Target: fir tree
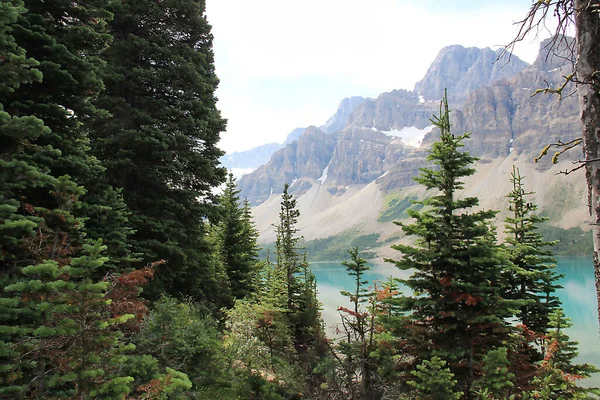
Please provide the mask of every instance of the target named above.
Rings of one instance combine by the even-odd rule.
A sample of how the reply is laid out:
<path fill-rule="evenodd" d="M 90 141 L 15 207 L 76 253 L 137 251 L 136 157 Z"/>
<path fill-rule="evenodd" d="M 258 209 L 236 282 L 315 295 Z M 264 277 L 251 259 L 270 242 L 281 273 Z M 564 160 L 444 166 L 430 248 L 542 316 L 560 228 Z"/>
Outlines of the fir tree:
<path fill-rule="evenodd" d="M 78 2 L 56 1 L 51 3 L 27 0 L 23 2 L 25 9 L 13 19 L 2 37 L 17 46 L 16 52 L 9 54 L 7 68 L 16 68 L 20 62 L 14 55 L 27 53 L 27 63 L 36 62 L 36 69 L 21 69 L 22 74 L 10 73 L 12 90 L 3 91 L 0 98 L 5 112 L 11 116 L 13 124 L 20 119 L 19 133 L 3 130 L 1 142 L 12 144 L 3 149 L 4 159 L 19 167 L 13 179 L 17 179 L 27 173 L 34 181 L 28 184 L 24 182 L 2 184 L 2 188 L 13 187 L 4 197 L 14 205 L 52 208 L 54 204 L 49 194 L 48 183 L 41 185 L 32 168 L 55 178 L 68 175 L 78 186 L 85 186 L 86 194 L 81 197 L 73 214 L 87 220 L 89 229 L 82 231 L 80 237 L 71 236 L 74 245 L 81 245 L 83 236 L 95 240 L 103 237 L 109 246 L 108 253 L 112 260 L 103 269 L 125 267 L 129 261 L 129 249 L 125 240 L 130 231 L 123 202 L 118 192 L 102 183 L 104 171 L 98 160 L 89 155 L 89 142 L 86 129 L 92 120 L 102 118 L 104 114 L 91 103 L 103 86 L 97 72 L 102 63 L 98 56 L 111 38 L 106 32 L 106 20 L 112 16 L 103 9 L 104 0 L 94 0 Z M 43 120 L 45 128 L 32 135 L 26 131 L 32 122 L 31 116 Z M 106 271 L 98 270 L 99 275 Z M 27 164 L 28 172 L 23 168 Z"/>
<path fill-rule="evenodd" d="M 410 225 L 401 225 L 404 233 L 418 237 L 416 246 L 396 245 L 391 247 L 403 253 L 403 259 L 394 262 L 402 270 L 415 270 L 410 278 L 401 281 L 413 291 L 413 296 L 403 296 L 401 300 L 403 309 L 410 313 L 403 331 L 413 349 L 416 361 L 422 361 L 434 355 L 448 360 L 449 366 L 458 381 L 459 388 L 469 399 L 472 382 L 482 365 L 483 356 L 500 345 L 509 329 L 504 319 L 511 314 L 507 304 L 502 298 L 501 273 L 506 266 L 495 242 L 490 220 L 496 215 L 495 211 L 474 211 L 479 199 L 473 197 L 459 198 L 458 191 L 463 188 L 462 178 L 472 175 L 475 171 L 470 165 L 477 159 L 460 150 L 469 134 L 458 136 L 451 135 L 448 105 L 445 97 L 439 115 L 431 121 L 440 129 L 440 138 L 432 147 L 427 159 L 436 165 L 436 169 L 423 168 L 420 176 L 414 179 L 429 189 L 438 190 L 435 195 L 418 203 L 426 207 L 421 211 L 409 210 L 410 215 L 417 221 Z"/>
<path fill-rule="evenodd" d="M 295 227 L 300 214 L 297 208 L 296 200 L 288 191 L 290 185 L 286 183 L 283 190 L 279 218 L 279 223 L 275 226 L 276 230 L 276 269 L 282 273 L 285 277 L 287 292 L 287 306 L 290 311 L 295 311 L 295 294 L 298 293 L 297 281 L 294 276 L 300 272 L 300 257 L 298 245 L 300 238 L 297 234 L 299 230 Z"/>
<path fill-rule="evenodd" d="M 346 291 L 341 291 L 341 295 L 347 296 L 352 304 L 352 310 L 345 307 L 339 307 L 345 341 L 339 343 L 340 352 L 345 356 L 342 369 L 345 373 L 348 388 L 352 399 L 368 399 L 375 398 L 373 386 L 373 377 L 375 370 L 375 363 L 371 354 L 375 349 L 375 310 L 372 306 L 365 310 L 364 303 L 372 300 L 375 294 L 368 290 L 366 286 L 368 282 L 363 277 L 365 271 L 371 270 L 366 261 L 359 256 L 358 247 L 348 250 L 351 260 L 341 263 L 347 268 L 348 274 L 354 278 L 354 288 L 352 292 Z M 355 375 L 360 384 L 356 385 L 354 381 Z"/>
<path fill-rule="evenodd" d="M 316 292 L 316 280 L 310 269 L 306 256 L 301 256 L 298 246 L 299 238 L 296 226 L 300 213 L 297 207 L 296 199 L 288 193 L 289 185 L 285 183 L 282 197 L 279 218 L 279 222 L 276 226 L 276 251 L 277 259 L 273 273 L 274 277 L 273 283 L 278 284 L 283 282 L 285 290 L 285 305 L 288 323 L 293 339 L 294 348 L 307 379 L 313 381 L 313 387 L 318 387 L 316 383 L 320 378 L 312 374 L 319 358 L 324 354 L 324 337 L 321 327 L 320 308 Z"/>
<path fill-rule="evenodd" d="M 505 247 L 508 251 L 509 259 L 513 265 L 506 275 L 508 286 L 506 298 L 517 300 L 521 303 L 517 316 L 522 323 L 535 332 L 542 334 L 546 332 L 550 314 L 560 306 L 560 301 L 554 293 L 560 286 L 555 282 L 562 277 L 554 272 L 556 260 L 552 256 L 551 250 L 544 249 L 557 243 L 544 241 L 543 237 L 537 230 L 539 224 L 549 220 L 536 214 L 537 205 L 526 198 L 534 193 L 525 191 L 522 177 L 517 168 L 513 167 L 511 178 L 513 189 L 508 195 L 510 205 L 509 210 L 513 214 L 505 218 L 506 243 Z"/>
<path fill-rule="evenodd" d="M 93 152 L 107 168 L 108 183 L 121 189 L 131 215 L 129 219 L 135 232 L 131 237 L 133 249 L 145 264 L 163 258 L 167 263 L 156 270 L 155 278 L 145 293 L 154 299 L 164 292 L 178 297 L 190 295 L 202 300 L 210 300 L 219 290 L 221 284 L 208 256 L 212 250 L 206 240 L 206 218 L 214 218 L 214 197 L 211 190 L 224 181 L 225 170 L 217 165 L 222 153 L 216 146 L 225 123 L 216 107 L 215 91 L 218 81 L 214 71 L 210 26 L 205 17 L 205 0 L 161 0 L 110 2 L 109 10 L 115 15 L 108 28 L 115 38 L 103 55 L 107 65 L 102 72 L 105 89 L 96 104 L 110 112 L 111 117 L 97 121 L 92 132 L 94 143 Z"/>
<path fill-rule="evenodd" d="M 414 398 L 421 400 L 456 400 L 461 399 L 463 393 L 453 390 L 457 383 L 450 369 L 446 367 L 446 362 L 434 355 L 430 360 L 425 360 L 414 370 L 410 372 L 417 380 L 408 381 L 409 386 L 413 387 L 416 391 L 416 395 Z"/>
<path fill-rule="evenodd" d="M 582 379 L 590 377 L 592 373 L 600 372 L 597 368 L 588 364 L 574 364 L 574 359 L 578 354 L 576 341 L 571 340 L 565 330 L 571 326 L 569 319 L 565 317 L 563 310 L 559 308 L 549 315 L 548 332 L 544 347 L 544 358 L 539 367 L 538 374 L 533 382 L 536 389 L 526 394 L 525 398 L 564 399 L 580 399 L 589 398 L 586 393 L 591 392 L 598 395 L 599 390 L 585 388 L 577 385 L 576 381 Z"/>
<path fill-rule="evenodd" d="M 217 227 L 220 244 L 220 251 L 225 267 L 233 297 L 238 299 L 244 297 L 252 292 L 253 276 L 255 269 L 255 265 L 258 261 L 258 246 L 256 242 L 258 234 L 253 224 L 249 207 L 247 202 L 242 204 L 233 174 L 230 173 L 223 193 L 219 202 L 221 209 L 221 220 Z"/>

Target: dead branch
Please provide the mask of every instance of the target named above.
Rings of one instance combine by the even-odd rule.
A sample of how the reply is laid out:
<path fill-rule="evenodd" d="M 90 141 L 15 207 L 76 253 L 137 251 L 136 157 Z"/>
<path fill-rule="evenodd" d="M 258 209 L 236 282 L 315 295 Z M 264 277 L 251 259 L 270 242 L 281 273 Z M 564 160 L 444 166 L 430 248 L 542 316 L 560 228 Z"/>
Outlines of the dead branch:
<path fill-rule="evenodd" d="M 551 147 L 555 147 L 561 150 L 555 153 L 552 158 L 552 163 L 556 164 L 560 155 L 569 150 L 583 143 L 583 139 L 580 137 L 572 140 L 568 142 L 563 142 L 559 140 L 555 143 L 551 143 L 544 147 L 539 156 L 534 159 L 536 163 L 543 157 L 547 155 Z"/>
<path fill-rule="evenodd" d="M 555 88 L 549 87 L 541 89 L 537 89 L 530 97 L 533 97 L 540 93 L 549 94 L 547 93 L 557 94 L 559 98 L 559 100 L 562 100 L 562 93 L 565 88 L 569 82 L 572 82 L 575 76 L 574 72 L 566 76 L 563 76 L 564 80 L 564 81 L 561 86 Z"/>

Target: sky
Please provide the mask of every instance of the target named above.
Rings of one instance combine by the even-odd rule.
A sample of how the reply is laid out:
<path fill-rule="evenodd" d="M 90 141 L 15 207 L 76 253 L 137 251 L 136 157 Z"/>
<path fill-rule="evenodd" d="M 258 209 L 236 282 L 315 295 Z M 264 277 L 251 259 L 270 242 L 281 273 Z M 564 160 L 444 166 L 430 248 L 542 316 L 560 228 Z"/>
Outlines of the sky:
<path fill-rule="evenodd" d="M 207 18 L 212 27 L 216 72 L 220 80 L 216 94 L 222 115 L 228 120 L 227 131 L 222 133 L 220 147 L 228 153 L 245 150 L 270 142 L 282 142 L 293 129 L 311 125 L 320 126 L 334 113 L 344 97 L 359 96 L 376 98 L 379 94 L 396 89 L 413 89 L 415 83 L 422 79 L 438 52 L 445 46 L 459 44 L 466 47 L 497 48 L 507 44 L 515 37 L 518 29 L 515 23 L 524 18 L 532 2 L 526 0 L 303 0 L 207 0 Z M 539 40 L 550 36 L 551 28 L 543 29 L 517 44 L 514 53 L 526 62 L 533 63 L 539 48 Z"/>

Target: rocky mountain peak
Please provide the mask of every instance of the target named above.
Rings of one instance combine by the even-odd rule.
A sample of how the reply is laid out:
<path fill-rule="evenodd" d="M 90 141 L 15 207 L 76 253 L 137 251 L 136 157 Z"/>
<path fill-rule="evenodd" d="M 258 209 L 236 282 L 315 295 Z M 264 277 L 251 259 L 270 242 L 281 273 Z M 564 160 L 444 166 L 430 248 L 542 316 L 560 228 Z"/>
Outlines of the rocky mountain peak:
<path fill-rule="evenodd" d="M 529 65 L 512 54 L 505 53 L 500 49 L 495 51 L 489 48 L 482 49 L 473 47 L 468 48 L 458 45 L 453 45 L 444 48 L 440 51 L 431 65 L 424 78 L 415 85 L 415 90 L 424 100 L 437 101 L 443 96 L 444 90 L 448 88 L 450 104 L 462 105 L 472 91 L 478 88 L 491 85 L 495 81 L 513 76 L 527 67 Z"/>
<path fill-rule="evenodd" d="M 572 70 L 575 60 L 575 42 L 573 38 L 561 35 L 543 40 L 540 45 L 540 50 L 536 59 L 533 65 L 536 69 L 547 72 L 562 68 L 563 69 Z"/>
<path fill-rule="evenodd" d="M 349 118 L 354 110 L 362 103 L 365 101 L 365 98 L 358 96 L 352 96 L 354 97 L 345 98 L 341 101 L 335 114 L 330 118 L 327 121 L 321 128 L 324 132 L 329 133 L 341 130 L 346 127 L 349 121 Z"/>

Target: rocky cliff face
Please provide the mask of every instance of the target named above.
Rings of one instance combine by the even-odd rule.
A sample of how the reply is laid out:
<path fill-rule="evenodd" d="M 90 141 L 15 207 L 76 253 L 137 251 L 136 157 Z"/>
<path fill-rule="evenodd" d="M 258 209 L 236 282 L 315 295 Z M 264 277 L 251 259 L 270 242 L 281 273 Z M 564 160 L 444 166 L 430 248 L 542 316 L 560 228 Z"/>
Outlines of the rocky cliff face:
<path fill-rule="evenodd" d="M 253 204 L 259 204 L 273 194 L 281 193 L 285 183 L 291 183 L 293 191 L 301 190 L 306 188 L 299 180 L 305 181 L 309 179 L 316 180 L 321 176 L 330 159 L 336 144 L 337 135 L 333 134 L 328 134 L 315 127 L 309 127 L 297 140 L 290 143 L 273 154 L 269 162 L 255 170 L 252 174 L 243 176 L 238 184 L 243 196 L 249 198 Z"/>
<path fill-rule="evenodd" d="M 407 148 L 400 140 L 369 129 L 352 126 L 342 131 L 339 136 L 330 161 L 327 167 L 327 180 L 329 185 L 346 186 L 356 184 L 367 184 L 384 174 L 395 162 L 406 154 Z"/>
<path fill-rule="evenodd" d="M 323 129 L 311 127 L 295 142 L 290 143 L 273 155 L 271 161 L 240 181 L 241 193 L 258 205 L 271 195 L 280 193 L 285 182 L 294 182 L 292 189 L 301 194 L 314 185 L 325 186 L 330 194 L 339 195 L 352 185 L 365 185 L 375 182 L 382 191 L 389 192 L 415 185 L 413 178 L 426 163 L 427 149 L 439 134 L 434 130 L 426 135 L 420 148 L 411 148 L 397 136 L 407 129 L 424 130 L 431 126 L 430 118 L 439 112 L 439 95 L 435 101 L 429 101 L 415 91 L 396 90 L 381 94 L 377 99 L 345 99 L 327 127 L 337 126 L 346 118 L 347 126 L 342 130 L 328 136 Z M 561 101 L 557 96 L 541 94 L 531 97 L 537 88 L 560 85 L 563 79 L 564 55 L 548 56 L 543 43 L 540 55 L 534 64 L 529 66 L 514 57 L 510 63 L 502 62 L 493 63 L 499 54 L 489 49 L 466 49 L 460 46 L 452 46 L 442 50 L 426 76 L 417 86 L 431 94 L 448 82 L 465 96 L 462 107 L 450 102 L 454 134 L 472 132 L 471 139 L 465 142 L 466 149 L 486 163 L 501 158 L 517 157 L 522 154 L 532 160 L 544 146 L 559 139 L 570 140 L 579 134 L 577 99 L 565 95 Z M 468 89 L 458 89 L 459 82 Z"/>
<path fill-rule="evenodd" d="M 475 89 L 490 85 L 499 80 L 511 77 L 526 68 L 528 64 L 513 55 L 509 57 L 505 55 L 499 59 L 502 54 L 502 50 L 493 51 L 489 48 L 482 49 L 476 48 L 466 48 L 459 45 L 447 46 L 440 51 L 423 79 L 416 84 L 414 90 L 420 94 L 425 100 L 434 101 L 439 101 L 444 93 L 444 89 L 448 89 L 450 103 L 456 106 L 461 105 Z"/>
<path fill-rule="evenodd" d="M 377 99 L 368 99 L 358 106 L 350 117 L 350 125 L 360 127 L 374 128 L 380 131 L 384 131 L 399 130 L 406 127 L 414 127 L 421 129 L 431 125 L 430 120 L 432 113 L 438 106 L 438 102 L 420 102 L 416 92 L 404 90 L 394 90 L 390 92 L 381 94 Z"/>
<path fill-rule="evenodd" d="M 362 104 L 365 100 L 365 98 L 358 96 L 353 96 L 355 97 L 346 98 L 341 101 L 337 111 L 324 125 L 320 127 L 323 131 L 327 133 L 331 133 L 336 132 L 341 130 L 348 125 L 350 116 L 358 106 Z"/>

